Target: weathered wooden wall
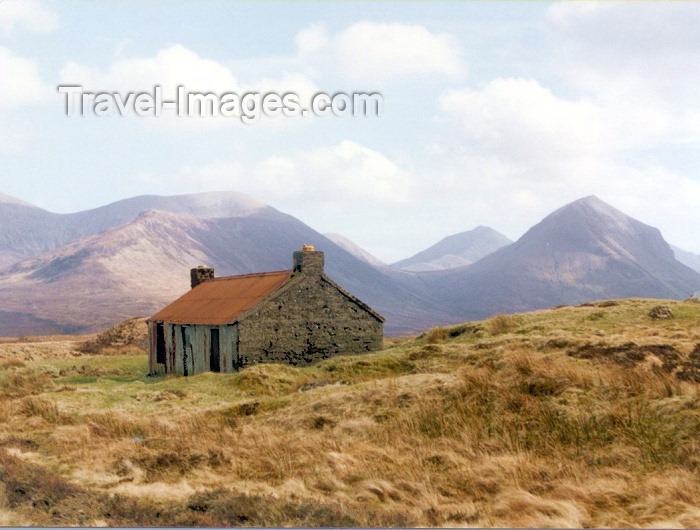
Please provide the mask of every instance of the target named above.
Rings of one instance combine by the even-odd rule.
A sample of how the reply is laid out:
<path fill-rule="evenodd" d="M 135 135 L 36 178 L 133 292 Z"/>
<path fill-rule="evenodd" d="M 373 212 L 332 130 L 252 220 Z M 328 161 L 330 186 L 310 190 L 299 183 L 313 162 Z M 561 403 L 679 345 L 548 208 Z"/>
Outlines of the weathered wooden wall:
<path fill-rule="evenodd" d="M 156 361 L 157 357 L 157 349 L 156 322 L 148 322 L 149 330 L 149 374 L 155 374 L 157 369 L 157 365 Z"/>
<path fill-rule="evenodd" d="M 227 326 L 204 326 L 164 324 L 164 332 L 166 351 L 166 364 L 156 364 L 156 323 L 152 321 L 149 325 L 150 340 L 149 345 L 149 374 L 176 373 L 191 375 L 208 371 L 210 367 L 211 329 L 219 329 L 220 353 L 220 372 L 234 372 L 238 363 L 237 358 L 238 326 L 236 324 Z"/>
<path fill-rule="evenodd" d="M 231 326 L 219 326 L 220 345 L 221 371 L 229 373 L 238 370 L 238 325 L 236 324 Z"/>

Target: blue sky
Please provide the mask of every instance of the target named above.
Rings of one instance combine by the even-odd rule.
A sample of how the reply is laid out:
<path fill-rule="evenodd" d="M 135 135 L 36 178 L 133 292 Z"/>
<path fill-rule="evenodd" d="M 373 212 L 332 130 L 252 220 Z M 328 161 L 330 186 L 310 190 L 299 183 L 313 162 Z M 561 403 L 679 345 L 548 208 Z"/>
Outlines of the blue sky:
<path fill-rule="evenodd" d="M 392 2 L 40 2 L 36 0 L 2 0 L 0 8 L 0 191 L 55 212 L 71 212 L 142 194 L 170 194 L 229 189 L 246 193 L 297 217 L 321 232 L 340 232 L 387 262 L 403 258 L 450 234 L 486 224 L 515 239 L 554 208 L 592 193 L 639 219 L 660 228 L 669 242 L 700 254 L 700 97 L 699 3 Z M 57 84 L 82 84 L 86 90 L 128 92 L 178 84 L 214 91 L 382 92 L 385 111 L 380 118 L 270 118 L 251 125 L 211 118 L 66 117 Z"/>

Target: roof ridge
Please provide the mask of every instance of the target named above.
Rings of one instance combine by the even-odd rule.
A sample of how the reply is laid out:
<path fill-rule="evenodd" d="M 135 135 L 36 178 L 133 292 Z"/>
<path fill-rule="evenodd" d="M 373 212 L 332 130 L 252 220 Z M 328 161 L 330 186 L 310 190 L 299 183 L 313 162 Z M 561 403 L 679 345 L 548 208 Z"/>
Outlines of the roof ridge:
<path fill-rule="evenodd" d="M 290 274 L 294 271 L 291 269 L 286 269 L 284 270 L 274 271 L 270 271 L 255 273 L 249 273 L 238 275 L 226 276 L 216 277 L 205 280 L 207 282 L 223 280 L 242 278 L 258 276 L 263 276 L 277 274 L 288 273 Z"/>

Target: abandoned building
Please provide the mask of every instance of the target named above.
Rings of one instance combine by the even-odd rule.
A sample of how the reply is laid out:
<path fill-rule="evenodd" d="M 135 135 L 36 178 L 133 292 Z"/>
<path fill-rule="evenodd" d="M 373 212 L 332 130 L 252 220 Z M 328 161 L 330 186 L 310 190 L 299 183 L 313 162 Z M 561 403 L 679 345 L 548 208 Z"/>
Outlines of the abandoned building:
<path fill-rule="evenodd" d="M 151 374 L 172 373 L 191 375 L 207 371 L 220 372 L 233 372 L 249 365 L 265 362 L 276 362 L 294 365 L 306 365 L 335 355 L 367 352 L 381 348 L 383 336 L 383 317 L 330 279 L 324 274 L 324 254 L 305 244 L 302 250 L 293 253 L 293 270 L 215 278 L 213 269 L 199 266 L 191 271 L 191 290 L 148 319 L 150 344 L 149 369 Z"/>

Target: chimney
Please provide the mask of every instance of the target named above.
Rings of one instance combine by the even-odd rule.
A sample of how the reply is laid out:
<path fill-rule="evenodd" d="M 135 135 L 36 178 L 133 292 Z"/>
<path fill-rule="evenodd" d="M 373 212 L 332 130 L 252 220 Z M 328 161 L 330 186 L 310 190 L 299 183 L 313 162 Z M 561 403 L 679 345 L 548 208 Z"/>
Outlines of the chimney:
<path fill-rule="evenodd" d="M 303 245 L 302 250 L 300 251 L 295 251 L 293 255 L 293 272 L 296 273 L 300 272 L 304 274 L 317 275 L 323 274 L 324 268 L 324 252 L 316 251 L 312 245 Z"/>
<path fill-rule="evenodd" d="M 191 288 L 194 288 L 198 285 L 206 280 L 215 278 L 215 270 L 212 268 L 201 266 L 191 269 Z"/>

